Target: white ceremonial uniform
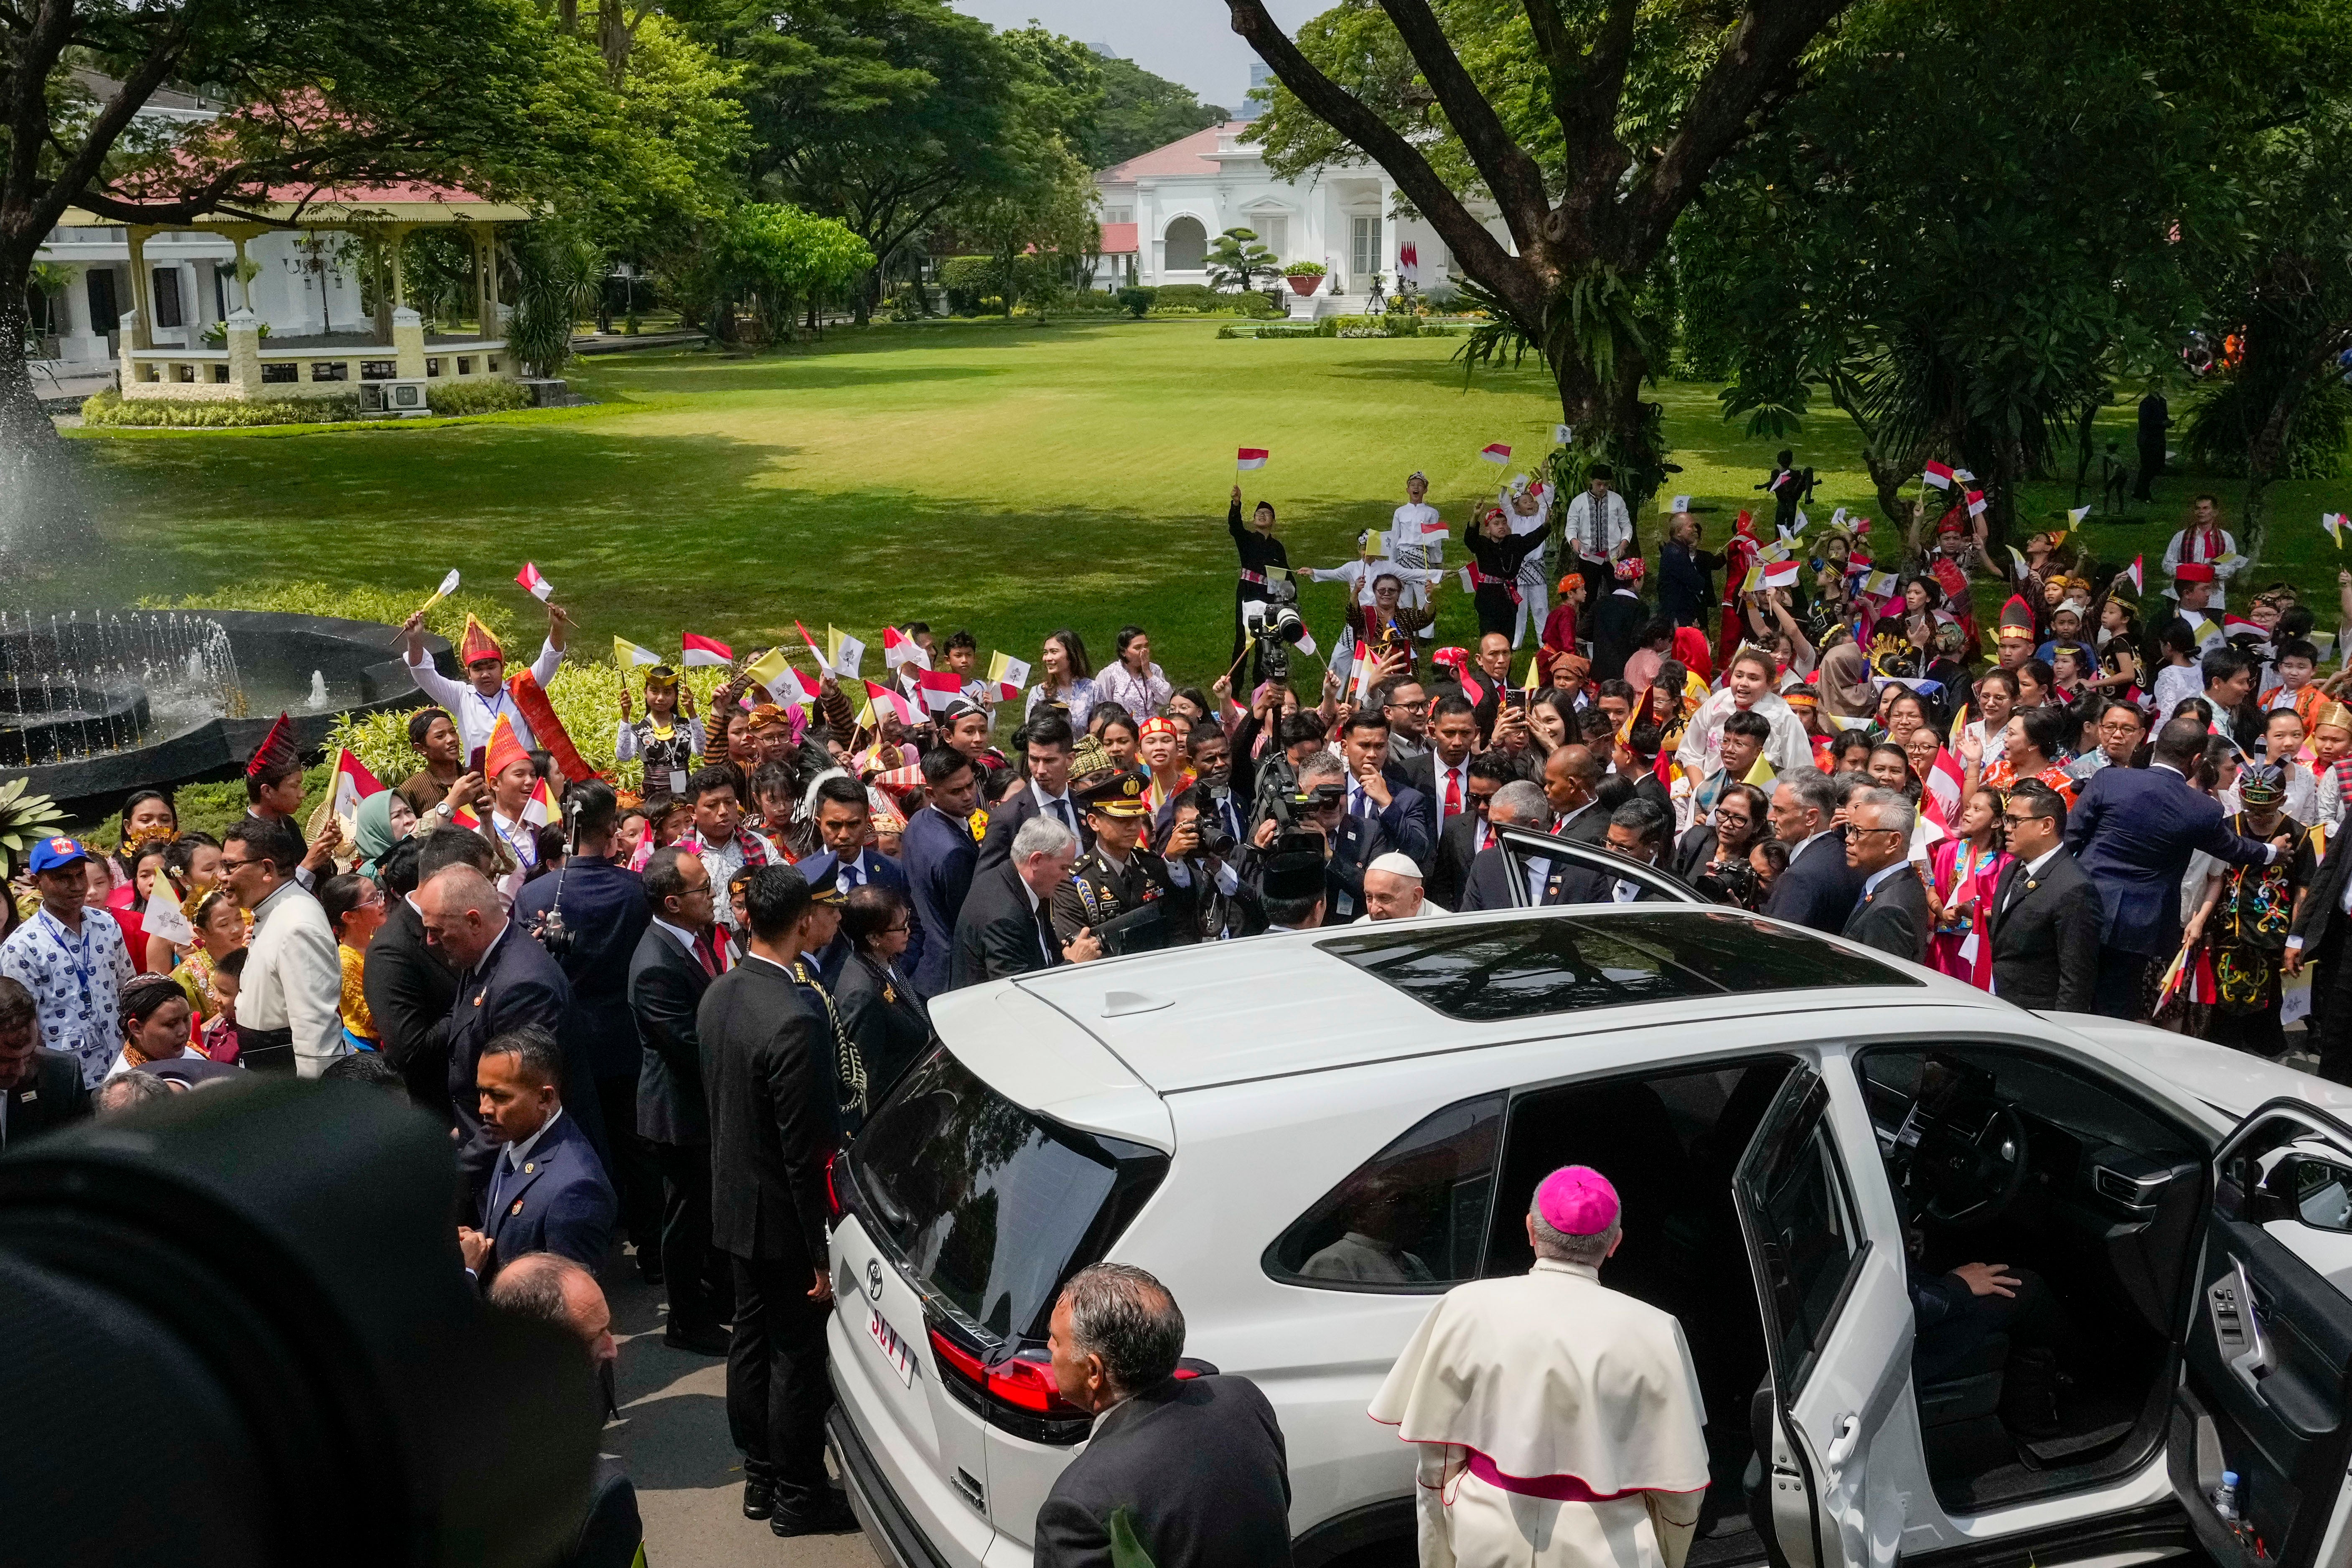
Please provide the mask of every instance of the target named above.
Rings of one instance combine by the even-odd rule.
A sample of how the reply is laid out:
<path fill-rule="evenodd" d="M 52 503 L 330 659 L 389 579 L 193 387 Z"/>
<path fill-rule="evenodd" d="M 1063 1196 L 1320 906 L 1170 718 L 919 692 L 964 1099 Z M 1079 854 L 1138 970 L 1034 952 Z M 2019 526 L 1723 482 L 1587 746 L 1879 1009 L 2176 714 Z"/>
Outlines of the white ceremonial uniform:
<path fill-rule="evenodd" d="M 2226 610 L 2226 594 L 2229 582 L 2242 563 L 2238 559 L 2234 540 L 2226 531 L 2214 527 L 2210 541 L 2201 528 L 2189 527 L 2175 533 L 2168 542 L 2160 566 L 2167 576 L 2173 576 L 2183 561 L 2206 563 L 2215 567 L 2215 582 L 2207 608 L 2218 621 L 2220 612 Z"/>
<path fill-rule="evenodd" d="M 340 1014 L 342 977 L 336 940 L 318 900 L 289 879 L 255 909 L 255 924 L 237 1001 L 237 1020 L 257 1030 L 290 1029 L 296 1072 L 300 1078 L 316 1079 L 335 1058 L 350 1053 Z"/>
<path fill-rule="evenodd" d="M 1391 553 L 1394 563 L 1407 574 L 1442 568 L 1444 540 L 1435 536 L 1423 541 L 1420 531 L 1439 529 L 1443 521 L 1436 509 L 1425 503 L 1406 502 L 1394 509 L 1391 521 L 1392 544 Z M 1418 609 L 1427 607 L 1428 580 L 1407 579 L 1403 584 L 1400 604 Z M 1413 535 L 1412 542 L 1392 542 L 1395 535 L 1409 530 Z M 1433 626 L 1423 630 L 1423 637 L 1433 636 Z"/>
<path fill-rule="evenodd" d="M 459 731 L 463 752 L 468 759 L 477 749 L 486 751 L 498 717 L 506 715 L 519 742 L 526 752 L 538 748 L 530 724 L 503 686 L 494 700 L 485 699 L 467 682 L 445 677 L 434 665 L 429 653 L 421 653 L 419 659 L 406 665 L 418 688 L 450 714 Z M 562 656 L 550 640 L 530 668 L 533 679 L 543 689 L 551 683 L 562 663 Z"/>
<path fill-rule="evenodd" d="M 1546 572 L 1547 547 L 1539 545 L 1524 559 L 1517 581 L 1522 595 L 1515 618 L 1512 645 L 1517 649 L 1526 635 L 1539 636 L 1549 608 L 1549 579 Z M 1514 536 L 1541 531 L 1547 527 L 1553 492 L 1549 486 L 1535 491 L 1536 510 L 1530 516 L 1519 513 L 1507 496 L 1502 503 Z"/>
<path fill-rule="evenodd" d="M 1681 1568 L 1693 1538 L 1709 1476 L 1700 1384 L 1675 1317 L 1602 1285 L 1595 1268 L 1541 1258 L 1527 1275 L 1471 1282 L 1448 1292 L 1416 1331 L 1370 1406 L 1369 1414 L 1419 1447 L 1419 1563 L 1431 1568 Z"/>

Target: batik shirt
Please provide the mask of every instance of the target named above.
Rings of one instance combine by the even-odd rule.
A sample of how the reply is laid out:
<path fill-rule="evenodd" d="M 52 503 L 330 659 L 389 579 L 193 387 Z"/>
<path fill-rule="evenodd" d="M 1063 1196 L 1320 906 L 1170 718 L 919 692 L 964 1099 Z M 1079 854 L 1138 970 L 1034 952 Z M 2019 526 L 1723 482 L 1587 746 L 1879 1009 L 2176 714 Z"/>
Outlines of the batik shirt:
<path fill-rule="evenodd" d="M 35 1001 L 40 1046 L 79 1058 L 85 1087 L 93 1089 L 102 1081 L 121 1042 L 118 1016 L 119 990 L 135 973 L 120 926 L 104 911 L 86 909 L 78 934 L 42 908 L 0 945 L 0 973 L 23 984 Z"/>

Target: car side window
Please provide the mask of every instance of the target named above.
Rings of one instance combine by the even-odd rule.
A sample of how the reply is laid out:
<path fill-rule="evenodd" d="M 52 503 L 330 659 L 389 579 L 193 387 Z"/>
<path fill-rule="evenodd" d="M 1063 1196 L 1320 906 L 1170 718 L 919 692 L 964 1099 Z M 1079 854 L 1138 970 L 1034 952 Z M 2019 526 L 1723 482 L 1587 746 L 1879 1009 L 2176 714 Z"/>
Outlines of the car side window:
<path fill-rule="evenodd" d="M 1864 1247 L 1830 1132 L 1827 1087 L 1808 1068 L 1790 1079 L 1766 1117 L 1742 1163 L 1736 1183 L 1741 1215 L 1764 1293 L 1776 1379 L 1786 1393 L 1801 1385 L 1813 1354 L 1824 1342 L 1843 1291 Z"/>
<path fill-rule="evenodd" d="M 1288 1227 L 1266 1248 L 1261 1263 L 1271 1277 L 1286 1284 L 1376 1293 L 1437 1293 L 1475 1277 L 1492 1192 L 1505 1097 L 1495 1094 L 1456 1103 L 1429 1115 L 1349 1174 Z"/>

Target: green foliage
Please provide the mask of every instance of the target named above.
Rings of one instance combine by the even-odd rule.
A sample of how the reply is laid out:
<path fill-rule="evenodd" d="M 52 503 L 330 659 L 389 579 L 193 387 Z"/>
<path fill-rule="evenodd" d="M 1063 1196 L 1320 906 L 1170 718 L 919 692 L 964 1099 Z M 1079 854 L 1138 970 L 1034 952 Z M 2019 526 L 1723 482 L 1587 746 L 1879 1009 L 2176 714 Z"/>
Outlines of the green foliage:
<path fill-rule="evenodd" d="M 812 301 L 823 302 L 841 299 L 858 277 L 874 265 L 874 252 L 847 225 L 788 205 L 746 203 L 730 211 L 715 228 L 716 264 L 730 297 L 751 300 L 771 342 L 789 340 L 798 310 Z"/>
<path fill-rule="evenodd" d="M 516 410 L 530 406 L 531 399 L 529 390 L 515 382 L 496 378 L 429 383 L 427 392 L 428 407 L 435 416 L 459 416 Z"/>
<path fill-rule="evenodd" d="M 1097 168 L 1118 163 L 1223 121 L 1227 117 L 1222 106 L 1201 103 L 1190 89 L 1157 76 L 1127 59 L 1097 60 L 1103 98 L 1096 117 Z"/>
<path fill-rule="evenodd" d="M 602 249 L 566 225 L 541 223 L 525 226 L 509 239 L 518 278 L 516 308 L 507 333 L 509 346 L 522 364 L 539 377 L 558 376 L 571 356 L 575 323 L 593 312 L 608 265 Z"/>
<path fill-rule="evenodd" d="M 985 299 L 1003 294 L 1003 284 L 995 258 L 983 256 L 960 256 L 948 258 L 938 265 L 936 276 L 948 300 L 949 310 L 957 313 L 977 313 Z"/>
<path fill-rule="evenodd" d="M 2250 450 L 2273 405 L 2242 377 L 2231 377 L 2197 402 L 2189 413 L 2180 447 L 2189 467 L 2197 471 L 2241 479 L 2248 478 Z M 2346 470 L 2347 419 L 2352 419 L 2352 392 L 2329 378 L 2301 398 L 2291 416 L 2276 465 L 2278 477 L 2309 479 L 2339 478 Z"/>
<path fill-rule="evenodd" d="M 1273 276 L 1277 260 L 1271 250 L 1258 242 L 1256 232 L 1245 227 L 1233 227 L 1223 231 L 1210 248 L 1206 258 L 1213 287 L 1247 292 L 1257 275 Z"/>
<path fill-rule="evenodd" d="M 1140 286 L 1129 286 L 1118 289 L 1115 297 L 1119 307 L 1137 319 L 1141 319 L 1153 306 L 1157 294 L 1156 289 Z"/>
<path fill-rule="evenodd" d="M 152 428 L 232 428 L 291 424 L 324 424 L 356 419 L 360 412 L 357 393 L 325 397 L 255 400 L 209 399 L 200 400 L 143 399 L 127 400 L 110 388 L 85 400 L 81 412 L 86 424 L 98 426 Z"/>
<path fill-rule="evenodd" d="M 1282 267 L 1282 275 L 1286 277 L 1323 277 L 1327 275 L 1328 269 L 1324 264 L 1307 260 L 1294 260 Z"/>

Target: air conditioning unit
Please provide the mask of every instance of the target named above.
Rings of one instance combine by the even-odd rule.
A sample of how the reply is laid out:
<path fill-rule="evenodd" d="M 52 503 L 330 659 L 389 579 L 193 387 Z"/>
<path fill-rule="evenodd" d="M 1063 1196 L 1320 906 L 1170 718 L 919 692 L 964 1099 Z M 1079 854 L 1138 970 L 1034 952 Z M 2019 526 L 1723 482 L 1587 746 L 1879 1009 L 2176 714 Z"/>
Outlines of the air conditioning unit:
<path fill-rule="evenodd" d="M 420 417 L 430 414 L 425 381 L 422 379 L 399 379 L 361 383 L 361 413 L 363 417 Z"/>

